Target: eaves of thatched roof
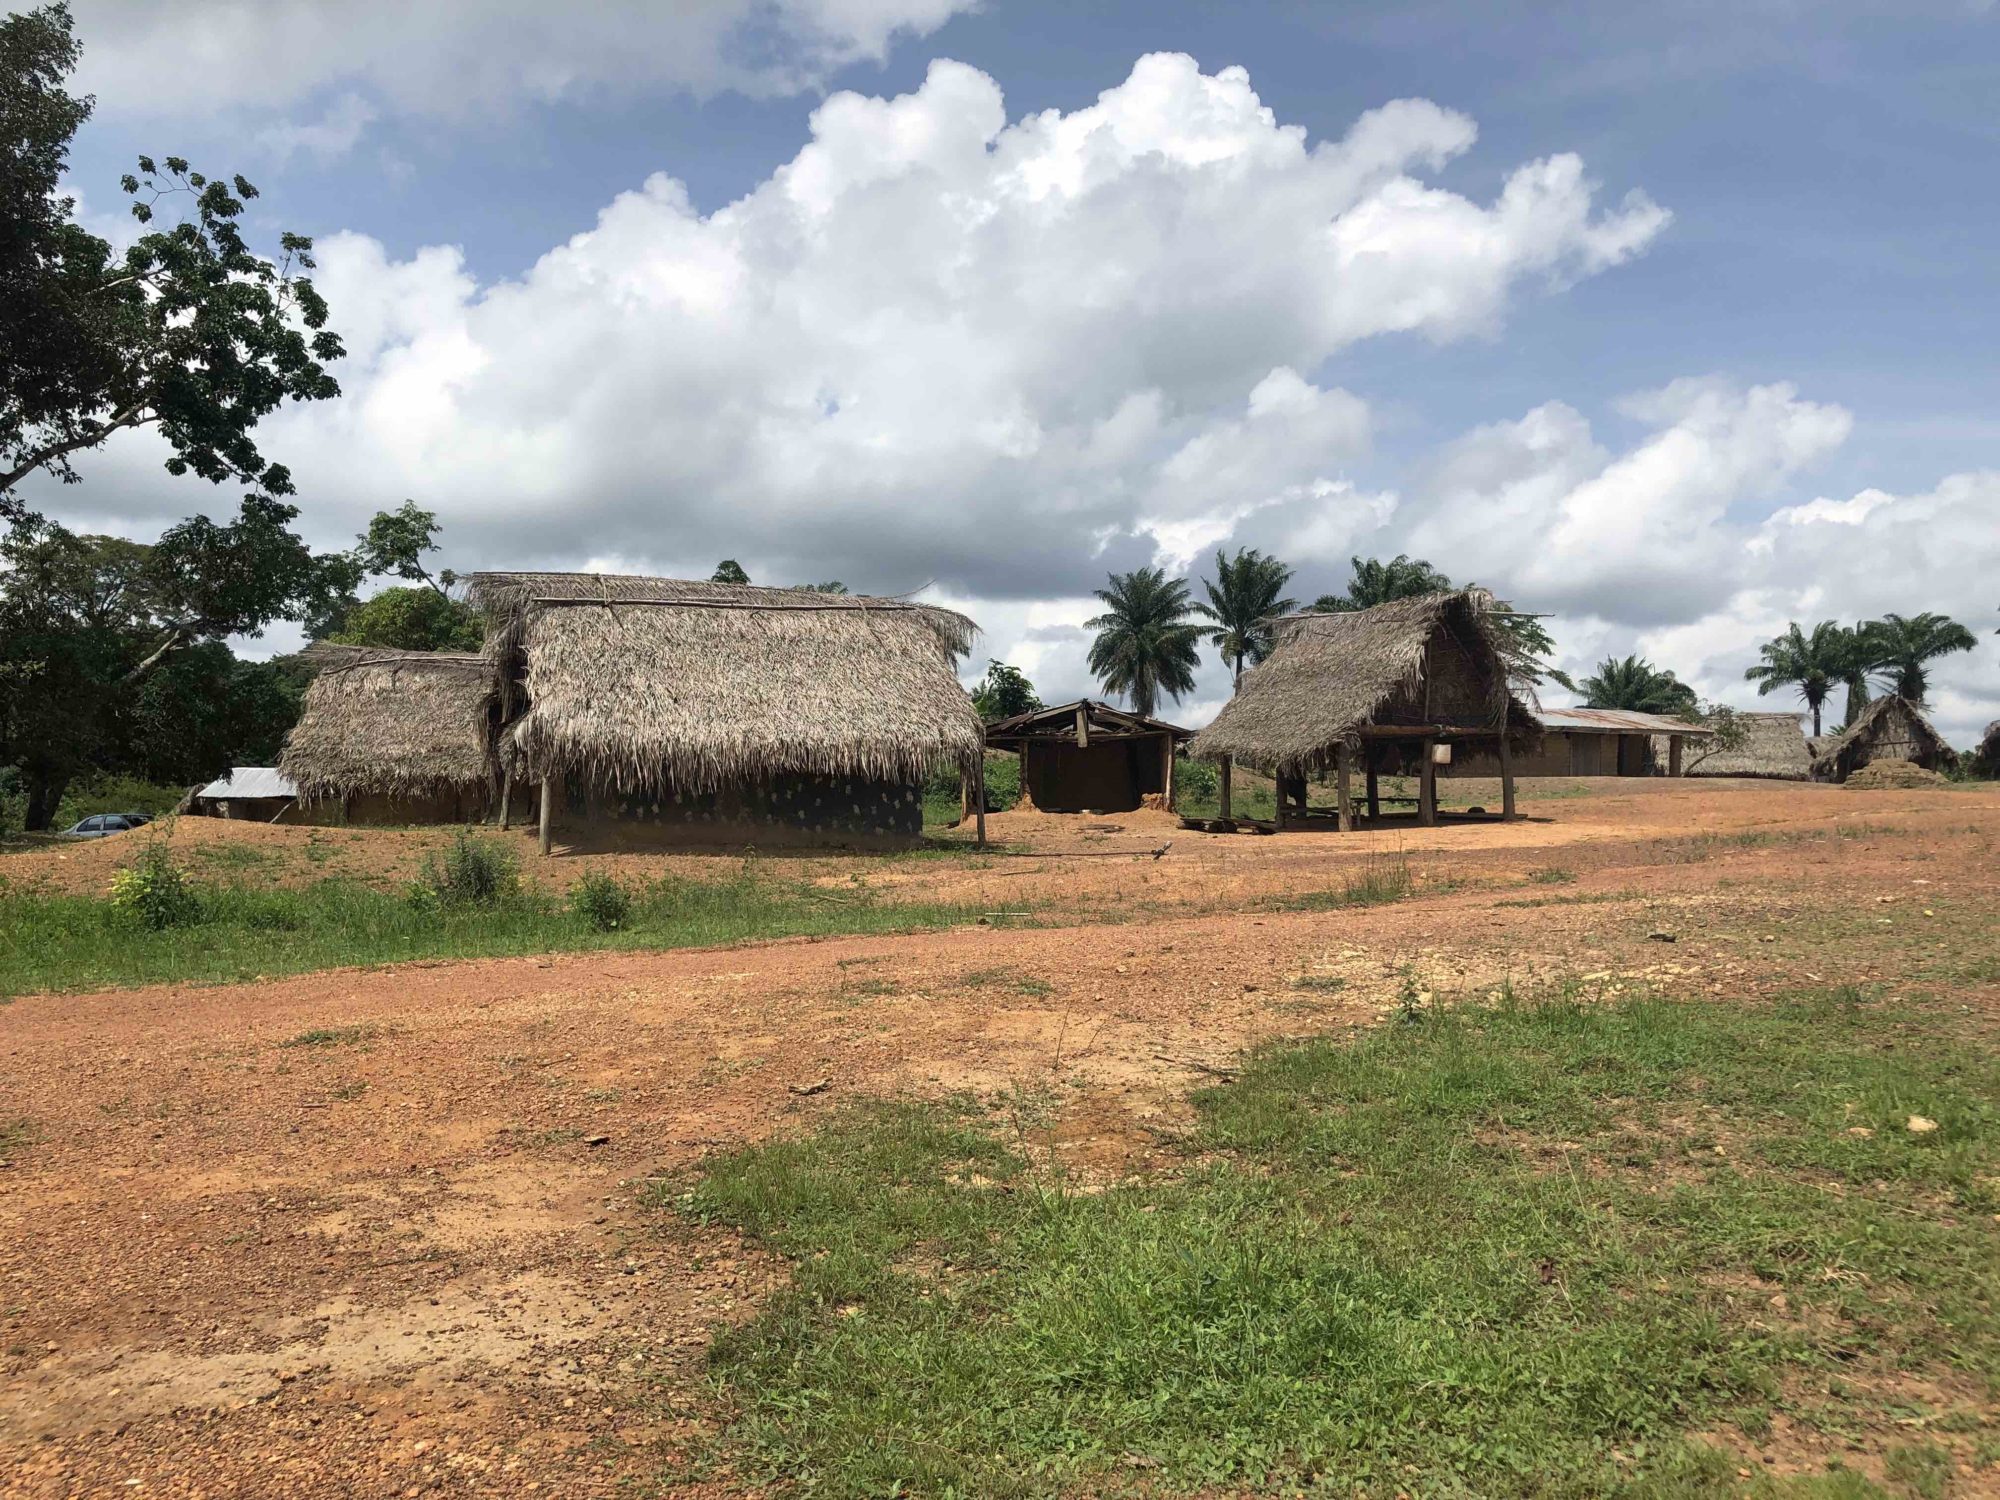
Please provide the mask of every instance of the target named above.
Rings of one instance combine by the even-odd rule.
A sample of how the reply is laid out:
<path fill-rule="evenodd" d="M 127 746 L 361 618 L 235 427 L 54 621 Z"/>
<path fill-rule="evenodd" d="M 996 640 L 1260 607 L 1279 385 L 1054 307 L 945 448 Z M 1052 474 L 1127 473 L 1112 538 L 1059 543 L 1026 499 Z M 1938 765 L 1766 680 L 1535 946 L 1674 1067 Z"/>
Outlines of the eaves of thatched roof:
<path fill-rule="evenodd" d="M 1490 596 L 1479 590 L 1462 590 L 1386 603 L 1363 611 L 1293 616 L 1279 622 L 1271 656 L 1245 675 L 1234 697 L 1189 746 L 1194 756 L 1231 759 L 1272 774 L 1319 773 L 1331 766 L 1340 743 L 1358 744 L 1364 730 L 1407 726 L 1414 735 L 1440 725 L 1460 734 L 1538 735 L 1541 725 L 1532 712 L 1510 691 L 1505 645 Z"/>
<path fill-rule="evenodd" d="M 1850 727 L 1825 742 L 1814 757 L 1812 769 L 1815 775 L 1840 780 L 1881 753 L 1885 741 L 1893 736 L 1899 741 L 1894 758 L 1950 764 L 1957 757 L 1914 702 L 1892 694 L 1870 700 Z M 1909 738 L 1907 744 L 1900 743 L 1906 734 Z"/>
<path fill-rule="evenodd" d="M 407 797 L 489 786 L 495 770 L 490 709 L 496 688 L 493 662 L 478 654 L 399 651 L 318 643 L 303 653 L 321 668 L 306 691 L 300 719 L 288 736 L 278 767 L 306 801 L 374 794 Z"/>
<path fill-rule="evenodd" d="M 1743 732 L 1742 744 L 1733 747 L 1701 746 L 1692 749 L 1685 764 L 1685 775 L 1717 777 L 1753 777 L 1806 780 L 1812 776 L 1812 757 L 1800 714 L 1780 712 L 1735 712 L 1732 719 Z"/>
<path fill-rule="evenodd" d="M 671 786 L 695 791 L 785 775 L 839 775 L 912 782 L 939 765 L 970 765 L 981 751 L 981 722 L 953 667 L 976 633 L 971 622 L 955 612 L 902 600 L 662 579 L 578 574 L 475 574 L 470 597 L 487 613 L 493 641 L 525 683 L 527 707 L 507 733 L 533 773 L 575 774 L 625 792 Z"/>
<path fill-rule="evenodd" d="M 1082 713 L 1089 735 L 1122 738 L 1168 734 L 1178 744 L 1194 738 L 1194 731 L 1155 718 L 1119 709 L 1098 700 L 1081 699 L 1058 705 L 1045 706 L 991 722 L 984 727 L 988 746 L 1014 746 L 1027 739 L 1061 739 L 1074 742 L 1077 736 L 1077 717 Z"/>

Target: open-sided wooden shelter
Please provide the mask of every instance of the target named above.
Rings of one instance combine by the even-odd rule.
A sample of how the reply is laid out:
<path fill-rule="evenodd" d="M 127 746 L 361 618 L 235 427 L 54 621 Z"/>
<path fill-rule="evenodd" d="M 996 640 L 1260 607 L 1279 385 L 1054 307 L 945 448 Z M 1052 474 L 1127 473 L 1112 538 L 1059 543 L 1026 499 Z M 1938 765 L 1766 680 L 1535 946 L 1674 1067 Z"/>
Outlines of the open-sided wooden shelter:
<path fill-rule="evenodd" d="M 1174 750 L 1193 738 L 1193 731 L 1092 700 L 1081 700 L 1015 715 L 986 725 L 985 740 L 989 748 L 1012 751 L 1020 757 L 1021 805 L 1052 812 L 1124 812 L 1139 808 L 1148 796 L 1159 796 L 1162 806 L 1172 805 Z"/>
<path fill-rule="evenodd" d="M 288 736 L 277 769 L 296 787 L 303 821 L 315 821 L 336 815 L 348 822 L 390 824 L 482 821 L 490 813 L 498 783 L 495 749 L 495 678 L 492 660 L 476 653 L 413 652 L 317 643 L 303 653 L 320 668 L 306 692 L 299 721 Z"/>
<path fill-rule="evenodd" d="M 544 853 L 559 832 L 570 842 L 883 845 L 915 842 L 922 830 L 922 781 L 937 766 L 975 772 L 981 756 L 981 723 L 953 668 L 975 634 L 971 622 L 949 610 L 900 600 L 645 577 L 550 573 L 481 573 L 472 578 L 471 599 L 486 613 L 501 684 L 501 750 L 511 788 L 522 781 L 536 786 Z"/>
<path fill-rule="evenodd" d="M 1272 776 L 1279 782 L 1278 827 L 1309 822 L 1304 792 L 1309 777 L 1337 774 L 1337 824 L 1344 832 L 1356 826 L 1352 772 L 1366 775 L 1368 816 L 1380 817 L 1378 776 L 1414 772 L 1420 777 L 1418 821 L 1436 823 L 1437 766 L 1463 750 L 1492 753 L 1502 784 L 1502 817 L 1514 815 L 1513 757 L 1540 736 L 1541 724 L 1510 690 L 1510 645 L 1490 594 L 1474 589 L 1404 599 L 1357 612 L 1292 616 L 1277 622 L 1275 649 L 1244 677 L 1235 696 L 1191 744 L 1190 753 L 1222 763 L 1223 820 L 1229 820 L 1230 768 L 1239 762 Z"/>
<path fill-rule="evenodd" d="M 1852 725 L 1824 745 L 1813 761 L 1813 774 L 1819 779 L 1842 782 L 1866 765 L 1884 761 L 1900 761 L 1915 764 L 1927 770 L 1942 771 L 1954 763 L 1957 757 L 1914 702 L 1894 694 L 1871 700 Z"/>

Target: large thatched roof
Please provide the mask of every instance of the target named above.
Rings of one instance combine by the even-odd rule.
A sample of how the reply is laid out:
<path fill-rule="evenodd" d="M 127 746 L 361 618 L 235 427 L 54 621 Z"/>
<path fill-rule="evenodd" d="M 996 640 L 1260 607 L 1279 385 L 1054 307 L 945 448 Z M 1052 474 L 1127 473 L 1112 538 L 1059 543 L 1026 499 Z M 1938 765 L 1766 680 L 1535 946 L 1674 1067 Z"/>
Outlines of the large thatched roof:
<path fill-rule="evenodd" d="M 1824 743 L 1812 761 L 1815 775 L 1838 781 L 1875 760 L 1903 760 L 1934 769 L 1954 763 L 1956 754 L 1933 727 L 1915 703 L 1893 694 L 1870 700 L 1852 726 Z"/>
<path fill-rule="evenodd" d="M 300 720 L 288 736 L 279 764 L 305 801 L 360 795 L 420 796 L 491 785 L 495 763 L 489 710 L 494 698 L 494 667 L 488 658 L 475 654 L 408 652 L 319 644 L 304 653 L 321 668 L 306 691 Z"/>
<path fill-rule="evenodd" d="M 911 782 L 939 764 L 969 765 L 981 751 L 980 721 L 953 668 L 976 632 L 970 620 L 949 610 L 898 600 L 654 578 L 548 573 L 475 574 L 470 596 L 488 615 L 491 641 L 526 683 L 527 707 L 509 733 L 533 771 L 575 772 L 625 792 L 671 786 L 694 791 L 785 774 L 846 775 Z"/>
<path fill-rule="evenodd" d="M 1734 721 L 1743 732 L 1743 743 L 1727 749 L 1713 744 L 1690 747 L 1684 773 L 1691 776 L 1730 777 L 1755 777 L 1806 780 L 1812 776 L 1812 759 L 1800 714 L 1780 712 L 1735 712 Z"/>
<path fill-rule="evenodd" d="M 1490 596 L 1481 590 L 1462 590 L 1396 601 L 1358 612 L 1292 616 L 1277 623 L 1275 648 L 1266 660 L 1246 674 L 1234 698 L 1189 747 L 1195 756 L 1232 759 L 1271 774 L 1323 773 L 1332 763 L 1339 742 L 1357 743 L 1365 726 L 1442 725 L 1464 732 L 1540 733 L 1540 723 L 1509 690 L 1506 644 Z"/>

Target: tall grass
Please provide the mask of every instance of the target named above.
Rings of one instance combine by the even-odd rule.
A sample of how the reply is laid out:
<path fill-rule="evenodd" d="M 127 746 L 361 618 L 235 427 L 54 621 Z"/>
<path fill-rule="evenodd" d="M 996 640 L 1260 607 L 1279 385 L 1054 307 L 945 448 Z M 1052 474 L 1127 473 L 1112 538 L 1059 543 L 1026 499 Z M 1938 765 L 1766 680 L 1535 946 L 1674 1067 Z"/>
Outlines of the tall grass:
<path fill-rule="evenodd" d="M 890 932 L 931 928 L 973 920 L 977 911 L 943 903 L 886 903 L 852 890 L 830 898 L 810 887 L 751 872 L 722 882 L 670 877 L 628 892 L 629 906 L 615 926 L 605 927 L 599 910 L 570 907 L 551 895 L 522 887 L 488 902 L 439 901 L 427 886 L 410 893 L 389 893 L 343 878 L 290 890 L 189 882 L 197 912 L 182 924 L 155 928 L 108 901 L 82 895 L 0 891 L 0 996 L 157 982 L 234 981 L 334 967 L 423 958 L 462 958 L 587 949 L 681 948 L 781 936 Z"/>

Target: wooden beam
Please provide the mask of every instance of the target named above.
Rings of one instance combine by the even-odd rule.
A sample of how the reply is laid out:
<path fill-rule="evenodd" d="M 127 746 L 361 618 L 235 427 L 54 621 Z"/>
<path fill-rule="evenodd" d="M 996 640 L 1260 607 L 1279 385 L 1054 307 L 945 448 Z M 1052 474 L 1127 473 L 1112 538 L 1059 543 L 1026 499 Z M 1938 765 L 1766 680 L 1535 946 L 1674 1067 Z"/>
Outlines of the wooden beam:
<path fill-rule="evenodd" d="M 1422 743 L 1419 807 L 1419 822 L 1421 826 L 1431 827 L 1437 824 L 1435 747 L 1438 741 L 1427 736 Z"/>
<path fill-rule="evenodd" d="M 974 775 L 976 834 L 976 847 L 983 850 L 987 847 L 986 824 L 986 796 L 984 776 L 984 756 L 982 752 L 975 763 Z"/>
<path fill-rule="evenodd" d="M 1173 738 L 1170 734 L 1162 734 L 1160 738 L 1162 746 L 1164 804 L 1166 810 L 1171 811 L 1174 805 L 1175 748 Z"/>
<path fill-rule="evenodd" d="M 546 772 L 540 784 L 539 829 L 539 853 L 546 858 L 552 851 L 552 832 L 553 798 L 551 781 Z"/>
<path fill-rule="evenodd" d="M 1498 754 L 1502 792 L 1502 821 L 1512 821 L 1515 816 L 1515 785 L 1511 762 L 1511 749 L 1507 735 L 1503 733 L 1499 741 Z"/>
<path fill-rule="evenodd" d="M 1380 819 L 1379 773 L 1377 768 L 1372 762 L 1367 765 L 1365 776 L 1367 812 L 1371 820 Z"/>
<path fill-rule="evenodd" d="M 1339 828 L 1341 832 L 1354 832 L 1354 819 L 1351 776 L 1352 747 L 1343 739 L 1337 747 L 1337 803 Z"/>
<path fill-rule="evenodd" d="M 1089 730 L 1087 709 L 1081 705 L 1076 709 L 1075 722 L 1077 744 L 1079 748 L 1087 748 L 1089 744 Z"/>
<path fill-rule="evenodd" d="M 1226 755 L 1221 758 L 1220 769 L 1220 795 L 1219 814 L 1221 819 L 1228 820 L 1232 818 L 1232 776 L 1233 762 L 1231 757 Z"/>

